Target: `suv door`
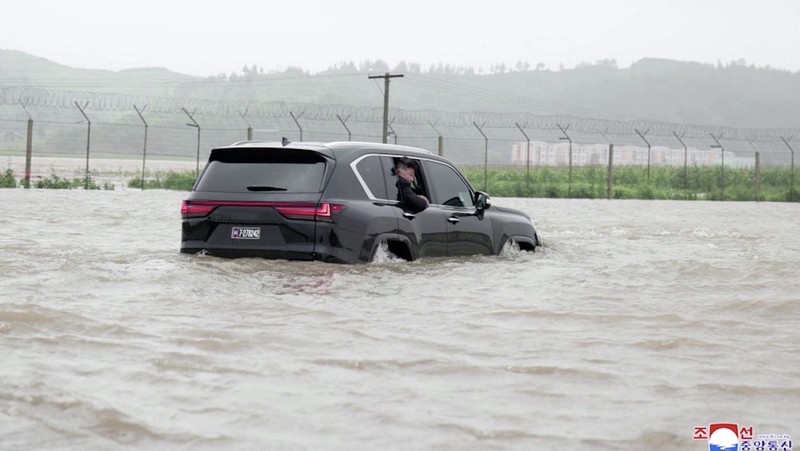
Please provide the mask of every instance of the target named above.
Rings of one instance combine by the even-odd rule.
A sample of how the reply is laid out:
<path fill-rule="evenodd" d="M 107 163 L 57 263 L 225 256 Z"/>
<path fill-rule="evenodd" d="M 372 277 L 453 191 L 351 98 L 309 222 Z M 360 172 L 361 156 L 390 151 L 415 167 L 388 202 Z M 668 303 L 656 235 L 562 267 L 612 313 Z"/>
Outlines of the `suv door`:
<path fill-rule="evenodd" d="M 445 217 L 447 233 L 447 255 L 470 255 L 479 254 L 490 255 L 494 254 L 492 239 L 493 234 L 491 220 L 487 215 L 479 214 L 474 204 L 474 193 L 464 178 L 456 169 L 445 163 L 431 160 L 425 162 L 426 179 L 431 193 L 431 206 L 428 210 L 440 210 Z"/>
<path fill-rule="evenodd" d="M 421 212 L 415 213 L 403 210 L 398 202 L 395 207 L 398 213 L 399 221 L 398 226 L 400 233 L 406 237 L 417 249 L 417 258 L 426 257 L 439 257 L 447 255 L 447 228 L 444 214 L 441 209 L 430 206 Z M 395 161 L 396 157 L 382 156 L 382 163 L 385 171 L 386 189 L 390 199 L 398 200 L 397 176 L 394 172 Z M 414 175 L 419 181 L 423 176 L 420 170 Z M 419 160 L 411 158 L 417 162 L 417 166 L 420 167 Z"/>

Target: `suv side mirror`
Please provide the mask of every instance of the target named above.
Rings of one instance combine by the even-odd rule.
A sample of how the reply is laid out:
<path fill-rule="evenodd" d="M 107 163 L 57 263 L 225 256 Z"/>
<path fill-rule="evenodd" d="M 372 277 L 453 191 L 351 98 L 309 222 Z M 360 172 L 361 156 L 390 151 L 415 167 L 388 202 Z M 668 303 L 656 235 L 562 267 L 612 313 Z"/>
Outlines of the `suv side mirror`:
<path fill-rule="evenodd" d="M 490 208 L 491 204 L 491 200 L 488 194 L 480 191 L 475 192 L 475 205 L 478 211 L 482 211 Z"/>

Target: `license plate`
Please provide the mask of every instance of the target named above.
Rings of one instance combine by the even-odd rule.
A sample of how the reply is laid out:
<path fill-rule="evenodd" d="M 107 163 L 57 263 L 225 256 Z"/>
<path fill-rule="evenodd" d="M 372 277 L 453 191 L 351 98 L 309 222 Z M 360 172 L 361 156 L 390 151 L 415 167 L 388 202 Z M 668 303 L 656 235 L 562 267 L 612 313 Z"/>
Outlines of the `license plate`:
<path fill-rule="evenodd" d="M 258 227 L 232 227 L 231 232 L 231 239 L 238 240 L 256 240 L 260 239 L 261 235 L 261 229 Z"/>

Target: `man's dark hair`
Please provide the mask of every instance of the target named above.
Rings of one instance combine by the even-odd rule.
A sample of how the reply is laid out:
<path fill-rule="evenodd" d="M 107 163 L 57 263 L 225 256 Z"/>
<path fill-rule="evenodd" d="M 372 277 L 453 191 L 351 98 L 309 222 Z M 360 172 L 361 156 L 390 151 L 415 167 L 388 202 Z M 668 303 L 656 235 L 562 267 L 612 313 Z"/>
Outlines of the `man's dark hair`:
<path fill-rule="evenodd" d="M 406 157 L 401 157 L 401 158 L 397 160 L 396 166 L 402 166 L 404 167 L 416 169 L 417 165 L 415 161 L 410 158 Z"/>

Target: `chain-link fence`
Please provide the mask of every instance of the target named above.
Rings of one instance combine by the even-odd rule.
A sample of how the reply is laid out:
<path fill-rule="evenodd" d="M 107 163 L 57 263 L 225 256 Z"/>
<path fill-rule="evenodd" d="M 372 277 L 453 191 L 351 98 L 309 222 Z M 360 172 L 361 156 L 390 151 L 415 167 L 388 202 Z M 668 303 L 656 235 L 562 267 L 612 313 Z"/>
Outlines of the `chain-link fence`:
<path fill-rule="evenodd" d="M 617 170 L 635 168 L 650 185 L 653 171 L 659 170 L 659 177 L 675 178 L 671 183 L 685 194 L 689 191 L 689 172 L 712 167 L 723 199 L 726 189 L 743 182 L 737 172 L 753 173 L 746 182 L 755 199 L 759 199 L 761 170 L 778 170 L 787 199 L 795 199 L 794 156 L 795 138 L 800 129 L 749 129 L 642 121 L 628 122 L 566 116 L 547 116 L 519 113 L 472 113 L 389 109 L 389 142 L 423 148 L 442 154 L 462 168 L 472 168 L 471 180 L 477 187 L 491 189 L 490 176 L 500 170 L 523 176 L 516 178 L 516 195 L 540 195 L 529 189 L 532 181 L 544 183 L 537 173 L 566 173 L 567 196 L 587 196 L 585 190 L 573 192 L 573 184 L 580 185 L 587 168 L 592 168 L 594 180 L 598 171 L 605 173 L 605 187 L 594 189 L 589 197 L 626 197 L 613 194 L 615 187 L 625 182 L 614 175 Z M 83 175 L 116 166 L 120 177 L 169 169 L 194 170 L 202 166 L 211 148 L 246 139 L 280 141 L 283 136 L 295 141 L 382 141 L 383 108 L 274 102 L 266 103 L 220 101 L 0 87 L 0 154 L 8 158 L 8 165 L 22 176 L 29 170 L 31 177 L 42 177 L 71 165 L 73 175 Z M 30 166 L 21 167 L 30 148 Z"/>

